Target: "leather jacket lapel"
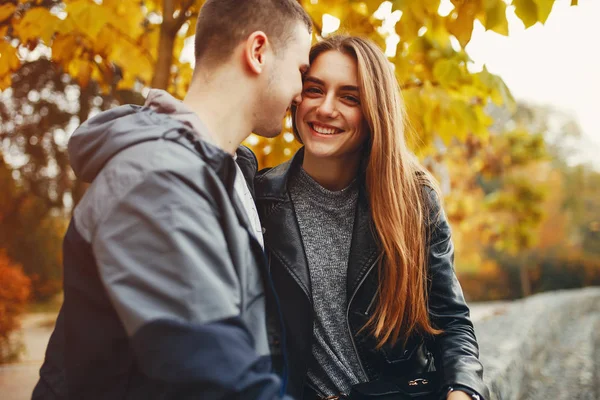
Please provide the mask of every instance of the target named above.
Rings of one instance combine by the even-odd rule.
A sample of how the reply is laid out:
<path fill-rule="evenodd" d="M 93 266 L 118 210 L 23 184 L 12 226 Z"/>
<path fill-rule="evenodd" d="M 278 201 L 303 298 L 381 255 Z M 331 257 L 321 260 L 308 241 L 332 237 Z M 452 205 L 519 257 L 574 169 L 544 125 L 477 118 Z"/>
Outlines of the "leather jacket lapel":
<path fill-rule="evenodd" d="M 291 200 L 289 198 L 284 202 L 273 205 L 272 213 L 265 220 L 265 242 L 273 257 L 276 257 L 285 267 L 294 278 L 296 282 L 302 289 L 309 300 L 312 304 L 310 276 L 307 259 L 305 255 L 304 246 L 300 246 L 302 239 Z"/>
<path fill-rule="evenodd" d="M 358 200 L 348 264 L 347 279 L 347 295 L 349 299 L 352 298 L 353 293 L 357 290 L 365 275 L 373 264 L 377 259 L 380 253 L 375 234 L 375 228 L 372 221 L 368 204 L 368 200 L 363 186 L 361 186 Z"/>
<path fill-rule="evenodd" d="M 312 304 L 312 295 L 309 269 L 301 234 L 296 215 L 288 190 L 287 185 L 291 172 L 303 159 L 303 151 L 301 148 L 291 160 L 267 171 L 258 176 L 255 182 L 257 201 L 260 206 L 259 211 L 263 225 L 266 246 L 271 253 L 271 257 L 277 258 L 280 263 L 286 268 Z"/>

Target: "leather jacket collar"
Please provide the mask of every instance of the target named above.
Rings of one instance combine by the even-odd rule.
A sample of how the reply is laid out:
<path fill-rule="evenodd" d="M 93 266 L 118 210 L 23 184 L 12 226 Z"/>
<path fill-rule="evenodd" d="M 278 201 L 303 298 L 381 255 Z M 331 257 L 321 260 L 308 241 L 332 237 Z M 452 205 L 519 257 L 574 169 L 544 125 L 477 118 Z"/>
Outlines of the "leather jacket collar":
<path fill-rule="evenodd" d="M 290 161 L 268 170 L 261 171 L 255 181 L 255 188 L 257 195 L 257 202 L 263 204 L 267 202 L 272 203 L 264 209 L 269 214 L 263 218 L 265 233 L 277 232 L 276 236 L 271 236 L 268 245 L 269 249 L 277 253 L 288 243 L 302 243 L 301 235 L 294 208 L 288 190 L 288 184 L 291 174 L 301 166 L 304 155 L 304 148 L 301 148 Z M 364 277 L 379 255 L 378 242 L 374 234 L 375 230 L 372 221 L 363 177 L 359 177 L 359 194 L 356 211 L 348 265 L 347 282 L 347 292 L 350 300 Z M 310 278 L 307 261 L 304 251 L 285 251 L 288 257 L 284 257 L 286 267 L 298 278 L 299 282 L 308 298 L 312 302 Z M 285 229 L 281 229 L 280 221 L 285 221 Z M 294 258 L 289 258 L 289 254 L 294 254 Z"/>

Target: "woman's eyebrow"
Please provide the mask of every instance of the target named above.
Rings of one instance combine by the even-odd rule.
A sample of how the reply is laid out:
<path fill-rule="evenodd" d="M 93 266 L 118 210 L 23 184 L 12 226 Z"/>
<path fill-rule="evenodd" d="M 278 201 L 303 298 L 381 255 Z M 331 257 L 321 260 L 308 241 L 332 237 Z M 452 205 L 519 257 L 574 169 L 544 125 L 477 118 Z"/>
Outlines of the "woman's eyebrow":
<path fill-rule="evenodd" d="M 324 86 L 325 86 L 325 82 L 313 76 L 306 76 L 304 80 L 306 82 L 312 82 L 319 85 Z M 351 85 L 345 85 L 340 87 L 340 90 L 347 91 L 354 91 L 359 92 L 359 88 L 357 86 Z"/>

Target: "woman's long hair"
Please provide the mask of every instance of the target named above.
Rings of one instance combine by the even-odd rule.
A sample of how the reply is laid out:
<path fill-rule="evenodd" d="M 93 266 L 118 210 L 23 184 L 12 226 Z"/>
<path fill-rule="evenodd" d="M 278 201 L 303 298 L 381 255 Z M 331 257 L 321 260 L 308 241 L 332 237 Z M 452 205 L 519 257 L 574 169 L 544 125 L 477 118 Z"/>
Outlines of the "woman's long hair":
<path fill-rule="evenodd" d="M 368 40 L 353 36 L 333 35 L 312 46 L 309 58 L 311 65 L 320 54 L 329 51 L 339 51 L 352 57 L 357 61 L 359 85 L 362 111 L 371 133 L 365 150 L 366 184 L 372 217 L 384 255 L 380 264 L 379 290 L 375 311 L 365 326 L 371 330 L 377 340 L 379 348 L 387 342 L 396 343 L 401 334 L 407 340 L 413 333 L 434 335 L 442 332 L 433 327 L 429 319 L 427 303 L 427 229 L 429 210 L 423 186 L 429 186 L 439 193 L 438 187 L 434 179 L 409 150 L 405 141 L 406 112 L 399 85 L 387 58 L 377 45 Z"/>

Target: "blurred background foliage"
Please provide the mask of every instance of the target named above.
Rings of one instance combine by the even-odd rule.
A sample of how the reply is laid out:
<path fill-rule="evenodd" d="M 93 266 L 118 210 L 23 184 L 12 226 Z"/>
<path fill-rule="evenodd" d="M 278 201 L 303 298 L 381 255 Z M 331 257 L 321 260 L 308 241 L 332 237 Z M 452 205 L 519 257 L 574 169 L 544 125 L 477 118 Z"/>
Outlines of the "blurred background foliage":
<path fill-rule="evenodd" d="M 451 221 L 456 249 L 456 268 L 469 300 L 488 300 L 516 298 L 540 291 L 600 284 L 600 174 L 590 166 L 568 164 L 569 142 L 581 135 L 577 122 L 564 111 L 515 101 L 502 79 L 483 68 L 474 72 L 466 50 L 476 21 L 489 30 L 508 36 L 507 7 L 512 7 L 526 27 L 547 21 L 555 0 L 451 0 L 451 12 L 440 13 L 440 0 L 299 0 L 314 20 L 314 41 L 334 30 L 370 37 L 384 49 L 394 67 L 407 105 L 410 129 L 406 136 L 413 150 L 440 181 L 446 198 L 445 209 Z M 194 71 L 189 50 L 196 19 L 203 0 L 3 0 L 0 6 L 0 185 L 0 274 L 26 274 L 20 293 L 0 294 L 0 302 L 21 304 L 24 292 L 36 301 L 45 301 L 61 290 L 61 241 L 72 209 L 85 190 L 85 185 L 76 180 L 68 164 L 66 145 L 71 131 L 92 115 L 122 103 L 141 104 L 149 87 L 162 88 L 182 99 Z M 286 118 L 284 134 L 272 140 L 251 136 L 246 143 L 255 151 L 262 167 L 275 165 L 288 159 L 298 147 Z M 0 327 L 6 312 L 0 307 Z"/>

